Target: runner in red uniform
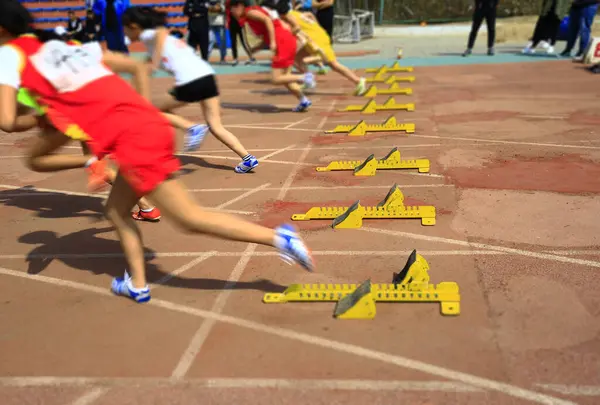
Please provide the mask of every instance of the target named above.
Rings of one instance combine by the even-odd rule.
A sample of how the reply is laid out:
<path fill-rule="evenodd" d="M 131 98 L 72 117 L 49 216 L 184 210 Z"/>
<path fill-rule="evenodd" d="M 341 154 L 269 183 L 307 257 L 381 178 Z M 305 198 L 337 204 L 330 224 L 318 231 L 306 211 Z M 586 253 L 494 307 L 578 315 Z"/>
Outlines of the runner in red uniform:
<path fill-rule="evenodd" d="M 132 276 L 126 272 L 124 278 L 114 278 L 111 290 L 116 294 L 129 297 L 138 302 L 150 301 L 150 291 L 146 282 L 143 249 L 140 232 L 129 211 L 144 194 L 181 228 L 196 233 L 202 233 L 225 239 L 277 247 L 285 261 L 294 261 L 311 271 L 313 264 L 310 252 L 292 226 L 284 225 L 272 230 L 226 214 L 208 211 L 198 206 L 174 175 L 179 168 L 179 162 L 174 156 L 174 131 L 160 112 L 149 101 L 149 78 L 144 64 L 122 55 L 102 51 L 98 42 L 76 47 L 54 39 L 43 43 L 43 36 L 24 35 L 30 30 L 32 19 L 28 11 L 16 0 L 3 0 L 0 4 L 0 84 L 0 130 L 12 132 L 28 119 L 17 116 L 17 91 L 21 86 L 28 89 L 48 111 L 47 117 L 59 131 L 37 140 L 50 153 L 67 143 L 70 137 L 87 141 L 94 155 L 75 162 L 77 156 L 53 156 L 56 170 L 84 167 L 87 162 L 111 154 L 120 168 L 106 204 L 106 214 L 118 233 Z M 134 73 L 136 86 L 145 98 L 138 95 L 130 85 L 111 71 L 109 67 L 120 72 Z"/>
<path fill-rule="evenodd" d="M 251 49 L 252 53 L 267 46 L 273 53 L 272 66 L 272 84 L 283 85 L 299 99 L 300 103 L 293 111 L 299 112 L 306 111 L 313 103 L 304 95 L 298 83 L 303 83 L 305 87 L 313 89 L 316 85 L 314 75 L 308 71 L 305 75 L 291 74 L 295 62 L 297 47 L 296 38 L 291 32 L 288 25 L 280 19 L 276 11 L 260 6 L 246 6 L 246 0 L 232 0 L 230 4 L 231 16 L 237 20 L 241 26 L 248 25 L 254 34 L 263 40 Z"/>

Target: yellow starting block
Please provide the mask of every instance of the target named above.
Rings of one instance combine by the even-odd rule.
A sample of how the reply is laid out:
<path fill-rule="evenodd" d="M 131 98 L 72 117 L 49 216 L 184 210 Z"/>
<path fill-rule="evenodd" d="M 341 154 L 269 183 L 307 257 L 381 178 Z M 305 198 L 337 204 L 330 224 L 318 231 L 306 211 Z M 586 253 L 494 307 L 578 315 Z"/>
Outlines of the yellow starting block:
<path fill-rule="evenodd" d="M 391 84 L 399 82 L 413 82 L 417 79 L 413 76 L 400 76 L 402 77 L 394 76 L 385 76 L 385 74 L 377 74 L 372 77 L 366 79 L 366 82 L 371 83 L 380 83 Z"/>
<path fill-rule="evenodd" d="M 360 285 L 354 284 L 292 284 L 282 293 L 266 293 L 263 297 L 263 303 L 314 302 L 337 302 L 334 311 L 334 317 L 340 319 L 373 319 L 376 313 L 375 302 L 439 302 L 441 315 L 460 315 L 460 296 L 458 283 L 452 282 L 442 282 L 436 285 L 430 283 L 429 266 L 426 260 L 413 249 L 404 268 L 398 273 L 394 273 L 391 284 L 371 284 L 370 279 Z"/>
<path fill-rule="evenodd" d="M 357 125 L 338 125 L 332 130 L 325 131 L 326 134 L 341 133 L 346 133 L 350 136 L 364 136 L 368 132 L 392 132 L 403 131 L 407 133 L 415 133 L 415 123 L 410 123 L 398 124 L 395 117 L 391 116 L 382 124 L 368 124 L 362 119 Z"/>
<path fill-rule="evenodd" d="M 363 97 L 371 97 L 369 98 L 375 97 L 379 95 L 411 95 L 414 91 L 410 88 L 401 88 L 397 83 L 393 83 L 388 89 L 379 89 L 374 85 L 370 86 L 368 90 L 363 94 Z"/>
<path fill-rule="evenodd" d="M 415 68 L 411 67 L 403 67 L 397 62 L 395 62 L 392 66 L 388 67 L 389 66 L 383 65 L 378 68 L 369 68 L 365 70 L 366 73 L 370 73 L 383 74 L 387 73 L 406 72 L 413 72 Z"/>
<path fill-rule="evenodd" d="M 370 100 L 370 101 L 363 105 L 352 105 L 348 106 L 343 109 L 337 110 L 340 112 L 360 112 L 363 114 L 373 114 L 379 111 L 386 111 L 399 110 L 414 111 L 415 107 L 414 103 L 404 104 L 398 104 L 393 97 L 390 97 L 384 104 L 378 105 L 374 99 Z"/>
<path fill-rule="evenodd" d="M 420 159 L 402 160 L 400 152 L 397 148 L 393 148 L 383 159 L 375 159 L 373 153 L 364 161 L 334 161 L 330 163 L 325 167 L 317 167 L 316 170 L 320 172 L 335 171 L 344 171 L 353 170 L 355 176 L 374 176 L 377 170 L 408 169 L 417 169 L 421 173 L 427 173 L 430 169 L 430 161 L 427 159 Z"/>
<path fill-rule="evenodd" d="M 363 219 L 421 219 L 421 224 L 425 226 L 431 226 L 436 224 L 436 211 L 434 206 L 404 206 L 404 196 L 396 184 L 390 190 L 385 198 L 376 206 L 362 206 L 358 200 L 351 207 L 312 207 L 304 214 L 293 214 L 290 218 L 294 221 L 301 221 L 333 219 L 332 228 L 337 229 L 355 229 L 361 227 Z"/>

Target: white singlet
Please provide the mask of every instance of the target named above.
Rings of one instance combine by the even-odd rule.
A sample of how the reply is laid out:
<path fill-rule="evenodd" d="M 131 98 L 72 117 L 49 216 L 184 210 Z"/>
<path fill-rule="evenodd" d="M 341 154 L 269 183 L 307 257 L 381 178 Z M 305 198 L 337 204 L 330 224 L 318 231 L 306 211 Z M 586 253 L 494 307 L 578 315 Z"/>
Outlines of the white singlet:
<path fill-rule="evenodd" d="M 183 41 L 171 35 L 167 35 L 162 51 L 162 59 L 161 64 L 163 68 L 174 75 L 175 79 L 175 85 L 180 86 L 184 85 L 206 76 L 215 75 L 215 72 L 212 66 L 199 57 L 189 45 Z M 155 50 L 157 29 L 149 29 L 143 31 L 140 36 L 140 39 L 144 44 L 151 56 Z"/>

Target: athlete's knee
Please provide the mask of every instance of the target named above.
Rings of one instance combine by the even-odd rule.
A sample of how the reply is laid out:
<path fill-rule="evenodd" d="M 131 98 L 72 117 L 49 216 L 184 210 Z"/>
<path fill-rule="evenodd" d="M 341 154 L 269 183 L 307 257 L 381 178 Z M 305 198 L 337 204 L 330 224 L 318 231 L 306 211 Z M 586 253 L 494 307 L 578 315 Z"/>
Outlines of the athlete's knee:
<path fill-rule="evenodd" d="M 35 172 L 41 172 L 42 170 L 39 160 L 41 160 L 39 156 L 30 155 L 25 158 L 25 164 L 28 169 Z"/>

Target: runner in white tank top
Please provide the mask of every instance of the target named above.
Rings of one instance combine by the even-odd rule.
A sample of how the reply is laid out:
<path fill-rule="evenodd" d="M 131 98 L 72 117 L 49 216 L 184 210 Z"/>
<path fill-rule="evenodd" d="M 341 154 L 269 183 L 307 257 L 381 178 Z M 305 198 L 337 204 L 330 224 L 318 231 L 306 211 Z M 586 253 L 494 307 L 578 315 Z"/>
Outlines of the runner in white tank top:
<path fill-rule="evenodd" d="M 194 50 L 185 42 L 171 35 L 165 27 L 166 14 L 147 7 L 131 7 L 124 12 L 123 23 L 125 33 L 132 42 L 140 41 L 144 43 L 150 57 L 150 61 L 154 69 L 162 67 L 175 77 L 175 86 L 169 93 L 174 98 L 162 103 L 153 103 L 166 114 L 172 125 L 178 128 L 187 130 L 186 145 L 186 150 L 196 149 L 200 144 L 209 128 L 215 137 L 237 154 L 243 159 L 235 168 L 236 173 L 246 173 L 258 166 L 258 161 L 255 156 L 250 155 L 238 139 L 222 125 L 221 120 L 219 93 L 216 81 L 214 69 L 206 62 L 195 54 Z M 171 111 L 187 104 L 199 102 L 208 126 L 195 124 L 179 116 L 172 114 Z"/>

